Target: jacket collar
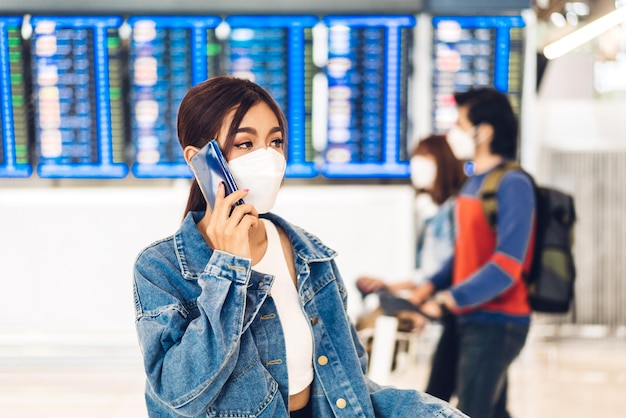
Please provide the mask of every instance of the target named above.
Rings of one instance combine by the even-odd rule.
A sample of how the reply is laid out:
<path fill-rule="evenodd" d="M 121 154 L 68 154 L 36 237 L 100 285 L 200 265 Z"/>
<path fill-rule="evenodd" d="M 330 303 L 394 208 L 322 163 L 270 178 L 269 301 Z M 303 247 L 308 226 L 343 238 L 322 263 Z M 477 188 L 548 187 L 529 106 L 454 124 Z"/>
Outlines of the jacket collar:
<path fill-rule="evenodd" d="M 203 272 L 208 261 L 212 254 L 213 250 L 206 242 L 198 230 L 196 225 L 204 215 L 204 212 L 190 212 L 186 216 L 174 237 L 177 257 L 183 276 L 188 279 L 195 279 Z M 315 236 L 300 228 L 291 224 L 282 218 L 272 213 L 268 213 L 260 216 L 271 221 L 285 230 L 292 244 L 296 264 L 328 261 L 336 257 L 336 252 L 325 245 Z"/>

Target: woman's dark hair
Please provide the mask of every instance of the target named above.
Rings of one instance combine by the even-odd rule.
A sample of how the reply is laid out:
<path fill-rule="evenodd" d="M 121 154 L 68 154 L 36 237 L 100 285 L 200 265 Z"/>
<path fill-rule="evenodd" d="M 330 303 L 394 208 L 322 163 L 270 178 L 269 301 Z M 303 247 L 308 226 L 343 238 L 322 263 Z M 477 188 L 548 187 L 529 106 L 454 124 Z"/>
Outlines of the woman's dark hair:
<path fill-rule="evenodd" d="M 227 137 L 223 139 L 222 153 L 227 156 L 233 145 L 236 132 L 243 118 L 250 108 L 261 102 L 267 104 L 277 117 L 281 132 L 286 140 L 287 126 L 285 116 L 278 105 L 267 91 L 250 80 L 226 76 L 215 76 L 191 88 L 186 94 L 179 106 L 177 127 L 178 131 L 178 137 L 181 147 L 192 146 L 201 148 L 218 135 L 226 117 L 231 111 L 235 110 L 232 122 L 228 130 Z M 206 202 L 194 177 L 192 182 L 189 196 L 185 212 L 206 210 Z"/>
<path fill-rule="evenodd" d="M 494 134 L 490 146 L 491 153 L 502 156 L 508 159 L 516 159 L 518 145 L 517 141 L 518 135 L 518 123 L 517 118 L 506 95 L 493 88 L 485 87 L 486 88 L 471 89 L 465 92 L 455 94 L 455 99 L 457 106 L 467 106 L 468 110 L 468 118 L 473 125 L 477 126 L 482 123 L 490 124 L 494 130 Z"/>
<path fill-rule="evenodd" d="M 430 135 L 419 141 L 411 156 L 422 155 L 429 155 L 433 157 L 437 166 L 437 172 L 434 183 L 433 189 L 429 191 L 434 201 L 439 205 L 445 202 L 449 197 L 458 193 L 466 178 L 463 168 L 463 162 L 456 158 L 444 135 Z"/>

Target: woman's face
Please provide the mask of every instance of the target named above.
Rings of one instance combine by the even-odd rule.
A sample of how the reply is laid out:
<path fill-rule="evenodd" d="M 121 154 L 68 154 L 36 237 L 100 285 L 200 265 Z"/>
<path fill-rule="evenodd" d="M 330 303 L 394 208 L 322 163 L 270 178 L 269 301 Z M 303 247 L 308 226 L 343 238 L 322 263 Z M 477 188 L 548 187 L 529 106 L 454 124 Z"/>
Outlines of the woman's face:
<path fill-rule="evenodd" d="M 242 119 L 240 124 L 237 129 L 232 148 L 225 151 L 227 161 L 231 160 L 262 148 L 272 148 L 280 153 L 284 155 L 284 138 L 277 117 L 268 105 L 264 102 L 260 102 L 249 109 Z M 236 110 L 234 108 L 225 119 L 218 136 L 218 141 L 221 147 L 223 147 Z"/>
<path fill-rule="evenodd" d="M 410 173 L 413 186 L 418 190 L 432 190 L 434 186 L 437 175 L 437 163 L 435 158 L 432 154 L 417 154 L 412 157 L 410 161 Z"/>

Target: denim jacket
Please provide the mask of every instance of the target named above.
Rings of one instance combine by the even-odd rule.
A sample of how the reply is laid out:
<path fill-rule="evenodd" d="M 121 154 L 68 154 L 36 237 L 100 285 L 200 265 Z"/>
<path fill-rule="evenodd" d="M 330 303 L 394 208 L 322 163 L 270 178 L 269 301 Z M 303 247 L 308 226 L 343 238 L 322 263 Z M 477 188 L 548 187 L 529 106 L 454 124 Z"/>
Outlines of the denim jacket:
<path fill-rule="evenodd" d="M 147 377 L 146 402 L 150 417 L 289 417 L 288 377 L 282 328 L 270 291 L 274 277 L 251 270 L 251 260 L 210 248 L 195 226 L 204 213 L 192 211 L 185 219 L 175 235 L 154 243 L 142 251 L 136 261 L 134 275 L 134 296 L 137 331 Z M 313 336 L 314 344 L 314 379 L 311 392 L 312 413 L 316 418 L 335 417 L 437 417 L 464 416 L 447 404 L 420 392 L 379 386 L 365 378 L 366 354 L 346 313 L 346 289 L 334 262 L 335 252 L 324 245 L 315 237 L 269 213 L 267 218 L 287 232 L 293 248 L 299 296 Z"/>
<path fill-rule="evenodd" d="M 456 196 L 451 196 L 443 203 L 439 207 L 434 215 L 425 219 L 419 232 L 416 249 L 416 268 L 421 269 L 422 276 L 427 277 L 438 271 L 445 262 L 447 262 L 454 252 L 455 231 L 454 218 L 454 213 L 456 201 Z"/>

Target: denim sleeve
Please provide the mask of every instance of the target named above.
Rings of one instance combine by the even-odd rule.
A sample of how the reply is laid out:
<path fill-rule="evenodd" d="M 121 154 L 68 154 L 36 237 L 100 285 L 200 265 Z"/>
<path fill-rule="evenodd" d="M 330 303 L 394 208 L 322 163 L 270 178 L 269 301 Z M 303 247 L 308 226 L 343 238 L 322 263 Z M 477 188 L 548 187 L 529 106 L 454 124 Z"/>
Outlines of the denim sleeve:
<path fill-rule="evenodd" d="M 135 304 L 137 312 L 136 326 L 143 355 L 148 384 L 160 401 L 178 414 L 185 416 L 201 415 L 216 398 L 236 365 L 243 325 L 247 285 L 251 268 L 249 260 L 218 251 L 214 251 L 206 267 L 197 279 L 201 291 L 196 301 L 199 314 L 192 319 L 189 311 L 179 298 L 175 286 L 170 285 L 173 280 L 185 280 L 176 269 L 176 262 L 155 249 L 141 255 L 136 265 L 134 274 Z"/>

